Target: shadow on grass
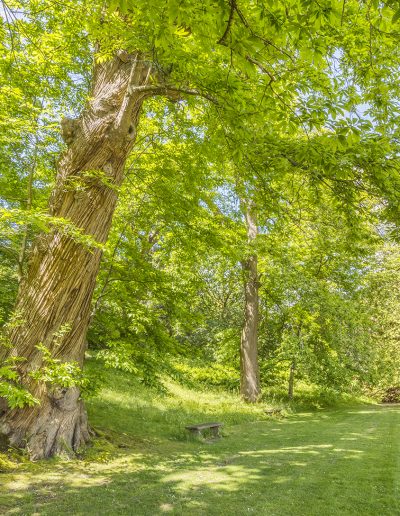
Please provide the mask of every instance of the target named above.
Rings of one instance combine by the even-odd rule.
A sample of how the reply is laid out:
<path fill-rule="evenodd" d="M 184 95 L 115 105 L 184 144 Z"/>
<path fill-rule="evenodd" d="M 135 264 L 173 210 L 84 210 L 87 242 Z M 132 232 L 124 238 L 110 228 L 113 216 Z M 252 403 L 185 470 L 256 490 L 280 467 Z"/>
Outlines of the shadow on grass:
<path fill-rule="evenodd" d="M 300 414 L 284 421 L 243 423 L 226 427 L 226 438 L 209 445 L 199 443 L 147 438 L 142 433 L 136 438 L 129 439 L 135 414 L 115 400 L 116 407 L 96 404 L 96 416 L 111 433 L 118 432 L 124 427 L 127 448 L 116 453 L 105 462 L 54 462 L 51 469 L 41 464 L 34 475 L 18 473 L 3 483 L 0 492 L 8 504 L 2 507 L 3 514 L 47 514 L 52 515 L 75 514 L 100 514 L 154 515 L 161 514 L 242 515 L 251 513 L 261 515 L 393 515 L 400 514 L 396 493 L 399 483 L 399 435 L 400 409 L 376 407 Z M 120 423 L 116 428 L 114 418 L 107 418 L 110 410 L 118 410 Z M 176 416 L 176 410 L 167 411 L 167 420 Z M 204 414 L 192 412 L 193 418 Z M 141 429 L 140 421 L 133 427 Z M 11 492 L 14 500 L 10 506 Z"/>

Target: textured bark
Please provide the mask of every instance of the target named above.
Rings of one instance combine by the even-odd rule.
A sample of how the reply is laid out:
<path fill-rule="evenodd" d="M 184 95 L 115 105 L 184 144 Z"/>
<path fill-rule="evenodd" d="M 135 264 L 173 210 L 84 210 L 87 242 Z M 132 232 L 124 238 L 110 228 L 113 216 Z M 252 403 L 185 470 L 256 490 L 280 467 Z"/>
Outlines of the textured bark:
<path fill-rule="evenodd" d="M 54 229 L 51 233 L 40 236 L 34 246 L 27 273 L 20 286 L 16 309 L 23 321 L 10 335 L 12 346 L 11 355 L 26 358 L 19 369 L 23 382 L 41 403 L 36 407 L 13 410 L 4 407 L 0 415 L 0 432 L 7 435 L 13 446 L 26 446 L 33 459 L 48 457 L 63 450 L 74 451 L 88 440 L 89 434 L 85 409 L 76 386 L 68 389 L 55 388 L 29 379 L 28 373 L 42 365 L 42 353 L 35 347 L 42 342 L 51 352 L 52 356 L 63 361 L 76 361 L 82 365 L 86 346 L 86 334 L 90 316 L 91 301 L 102 253 L 99 248 L 89 248 L 59 229 Z M 62 123 L 62 135 L 69 147 L 60 158 L 56 184 L 50 203 L 50 212 L 53 216 L 68 219 L 85 234 L 102 243 L 106 242 L 117 200 L 117 189 L 123 179 L 125 161 L 134 144 L 142 103 L 150 93 L 146 88 L 151 71 L 150 66 L 139 54 L 132 55 L 122 52 L 112 60 L 95 67 L 90 101 L 78 119 L 64 119 Z M 60 339 L 53 336 L 68 324 L 71 329 Z"/>
<path fill-rule="evenodd" d="M 241 347 L 240 351 L 241 365 L 241 394 L 244 399 L 249 402 L 256 402 L 260 394 L 260 388 L 258 358 L 258 332 L 259 310 L 259 289 L 257 263 L 257 254 L 252 254 L 242 265 L 245 277 L 244 287 L 245 299 L 244 322 L 241 335 Z M 249 243 L 253 242 L 257 236 L 257 223 L 254 211 L 251 207 L 247 208 L 245 215 L 248 239 Z"/>
<path fill-rule="evenodd" d="M 294 391 L 294 382 L 295 378 L 296 362 L 294 358 L 291 364 L 289 373 L 288 390 L 288 396 L 291 401 L 293 399 Z"/>

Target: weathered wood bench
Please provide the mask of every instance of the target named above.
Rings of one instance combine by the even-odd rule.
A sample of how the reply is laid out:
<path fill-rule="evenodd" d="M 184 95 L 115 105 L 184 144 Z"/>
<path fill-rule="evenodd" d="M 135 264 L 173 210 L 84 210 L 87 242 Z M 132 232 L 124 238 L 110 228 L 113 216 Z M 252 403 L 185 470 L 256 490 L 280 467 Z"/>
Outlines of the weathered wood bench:
<path fill-rule="evenodd" d="M 282 415 L 283 408 L 272 408 L 270 409 L 266 409 L 264 410 L 265 414 L 269 415 L 270 416 L 278 415 Z"/>
<path fill-rule="evenodd" d="M 214 437 L 218 437 L 220 436 L 219 431 L 220 427 L 224 426 L 222 425 L 224 424 L 216 422 L 212 422 L 210 423 L 205 423 L 194 425 L 189 425 L 185 427 L 185 428 L 193 434 L 197 435 L 198 436 L 202 436 L 204 431 L 206 430 L 210 430 L 212 436 Z"/>

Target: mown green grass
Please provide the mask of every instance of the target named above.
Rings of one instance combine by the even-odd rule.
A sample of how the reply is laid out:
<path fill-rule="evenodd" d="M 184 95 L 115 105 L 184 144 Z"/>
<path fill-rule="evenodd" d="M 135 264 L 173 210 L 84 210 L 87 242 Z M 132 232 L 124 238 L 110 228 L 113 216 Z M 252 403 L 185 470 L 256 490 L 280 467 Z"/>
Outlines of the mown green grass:
<path fill-rule="evenodd" d="M 107 375 L 107 383 L 99 395 L 88 404 L 91 422 L 100 435 L 79 460 L 53 460 L 30 464 L 22 462 L 12 472 L 9 462 L 0 475 L 0 513 L 32 515 L 159 515 L 164 514 L 187 515 L 319 515 L 400 515 L 399 498 L 400 472 L 400 407 L 384 407 L 373 405 L 360 405 L 286 415 L 285 419 L 275 420 L 265 418 L 261 406 L 251 407 L 239 401 L 234 395 L 219 392 L 192 390 L 173 383 L 166 384 L 170 394 L 158 396 L 139 385 L 130 376 L 114 372 Z M 188 438 L 184 426 L 190 422 L 220 420 L 224 423 L 224 436 L 221 440 L 208 443 Z"/>

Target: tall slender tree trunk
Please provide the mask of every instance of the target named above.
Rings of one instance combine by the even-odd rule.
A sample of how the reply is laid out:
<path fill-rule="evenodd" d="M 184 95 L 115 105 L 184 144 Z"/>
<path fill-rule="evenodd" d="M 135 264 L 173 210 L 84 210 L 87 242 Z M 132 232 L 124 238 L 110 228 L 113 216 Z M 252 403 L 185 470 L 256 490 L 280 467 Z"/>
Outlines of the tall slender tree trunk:
<path fill-rule="evenodd" d="M 257 255 L 253 252 L 242 264 L 245 276 L 244 287 L 245 299 L 244 322 L 241 335 L 241 347 L 240 351 L 241 373 L 241 394 L 244 399 L 249 402 L 256 402 L 260 394 L 259 368 L 258 361 L 258 333 L 259 311 L 259 289 L 257 259 Z M 245 213 L 248 241 L 251 244 L 257 238 L 257 221 L 255 211 L 252 206 L 248 206 Z"/>
<path fill-rule="evenodd" d="M 289 375 L 288 388 L 288 396 L 290 400 L 292 400 L 294 395 L 294 385 L 296 366 L 296 361 L 294 357 L 291 363 Z"/>
<path fill-rule="evenodd" d="M 75 361 L 82 365 L 86 346 L 86 334 L 90 315 L 91 301 L 102 252 L 98 247 L 88 248 L 65 231 L 55 228 L 49 234 L 41 235 L 35 243 L 26 276 L 21 284 L 15 308 L 22 322 L 10 334 L 12 349 L 6 353 L 26 359 L 18 366 L 22 382 L 40 402 L 38 406 L 12 410 L 6 407 L 0 413 L 0 433 L 7 435 L 10 443 L 19 447 L 26 446 L 32 459 L 51 456 L 63 450 L 76 450 L 88 440 L 89 432 L 85 410 L 78 387 L 62 388 L 32 380 L 29 373 L 43 365 L 42 353 L 36 348 L 40 342 L 50 350 L 52 357 L 65 361 Z M 60 158 L 56 186 L 52 195 L 50 206 L 51 215 L 69 220 L 86 235 L 101 243 L 106 242 L 117 200 L 117 190 L 123 179 L 125 161 L 134 144 L 142 103 L 151 90 L 145 88 L 151 72 L 150 66 L 141 55 L 121 52 L 115 58 L 104 64 L 95 65 L 90 101 L 78 119 L 63 119 L 62 124 L 63 137 L 69 147 Z M 60 339 L 54 335 L 68 325 L 69 329 Z"/>

